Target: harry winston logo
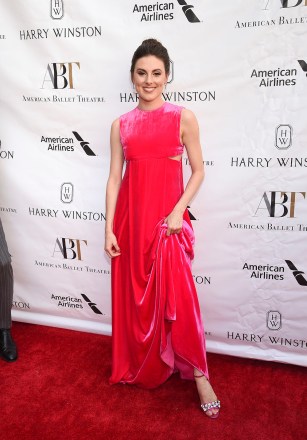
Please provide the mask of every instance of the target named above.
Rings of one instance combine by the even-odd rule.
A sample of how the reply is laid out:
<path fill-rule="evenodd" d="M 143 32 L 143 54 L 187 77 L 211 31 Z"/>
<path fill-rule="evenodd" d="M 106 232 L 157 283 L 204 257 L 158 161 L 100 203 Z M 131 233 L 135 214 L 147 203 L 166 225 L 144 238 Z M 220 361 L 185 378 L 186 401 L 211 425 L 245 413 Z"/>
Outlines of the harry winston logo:
<path fill-rule="evenodd" d="M 96 303 L 91 302 L 91 301 L 85 294 L 81 294 L 81 295 L 85 301 L 86 301 L 89 306 L 93 311 L 94 313 L 103 315 L 103 313 L 96 307 Z"/>
<path fill-rule="evenodd" d="M 289 260 L 285 260 L 289 268 L 292 272 L 294 277 L 299 285 L 303 286 L 307 286 L 307 281 L 303 275 L 304 273 L 304 271 L 302 271 L 298 270 L 294 264 Z"/>
<path fill-rule="evenodd" d="M 14 151 L 11 151 L 1 150 L 1 139 L 0 141 L 0 159 L 13 159 L 14 157 Z"/>
<path fill-rule="evenodd" d="M 72 183 L 63 183 L 61 186 L 61 201 L 64 203 L 70 203 L 74 200 L 73 199 L 74 188 Z"/>
<path fill-rule="evenodd" d="M 64 7 L 63 0 L 50 0 L 50 14 L 52 19 L 62 19 L 64 15 Z"/>
<path fill-rule="evenodd" d="M 279 311 L 270 311 L 268 312 L 267 313 L 267 325 L 268 329 L 273 330 L 279 330 L 282 326 L 282 317 Z"/>
<path fill-rule="evenodd" d="M 79 141 L 82 148 L 86 154 L 86 155 L 91 156 L 96 156 L 96 155 L 93 151 L 89 146 L 89 142 L 83 140 L 81 136 L 75 131 L 72 131 L 72 132 L 78 141 Z"/>
<path fill-rule="evenodd" d="M 298 60 L 298 62 L 300 65 L 302 69 L 306 74 L 307 77 L 307 63 L 303 60 Z"/>
<path fill-rule="evenodd" d="M 194 7 L 193 5 L 189 5 L 183 0 L 177 0 L 180 6 L 181 4 L 182 8 L 182 9 L 187 19 L 190 23 L 195 23 L 200 22 L 200 21 L 192 9 Z"/>
<path fill-rule="evenodd" d="M 44 89 L 45 83 L 51 83 L 53 89 L 64 89 L 68 88 L 70 89 L 74 89 L 74 83 L 73 78 L 74 70 L 74 66 L 77 66 L 80 70 L 80 62 L 62 62 L 60 63 L 48 63 L 47 67 L 43 81 L 43 83 L 41 88 Z"/>
<path fill-rule="evenodd" d="M 87 247 L 87 240 L 74 239 L 68 238 L 57 238 L 55 244 L 54 251 L 52 256 L 54 257 L 56 253 L 61 253 L 62 257 L 65 259 L 73 260 L 76 259 L 80 261 L 82 260 L 81 249 L 81 243 L 84 243 Z"/>
<path fill-rule="evenodd" d="M 275 147 L 281 150 L 288 149 L 292 144 L 292 128 L 290 125 L 286 124 L 281 124 L 276 128 L 275 137 Z"/>

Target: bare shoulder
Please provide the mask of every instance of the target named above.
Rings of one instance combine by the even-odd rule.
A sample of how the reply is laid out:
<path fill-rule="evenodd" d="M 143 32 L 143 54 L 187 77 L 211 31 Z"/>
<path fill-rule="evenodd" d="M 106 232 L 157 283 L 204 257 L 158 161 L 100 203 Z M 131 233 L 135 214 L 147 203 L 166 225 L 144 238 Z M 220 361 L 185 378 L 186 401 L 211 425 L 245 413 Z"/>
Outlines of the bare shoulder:
<path fill-rule="evenodd" d="M 181 127 L 183 132 L 190 131 L 190 130 L 194 131 L 194 130 L 198 131 L 198 123 L 197 119 L 195 115 L 191 110 L 184 108 L 183 110 L 182 108 L 181 119 Z"/>
<path fill-rule="evenodd" d="M 183 126 L 194 125 L 198 125 L 197 119 L 195 115 L 191 110 L 184 108 L 183 107 L 181 114 L 181 121 Z"/>
<path fill-rule="evenodd" d="M 112 123 L 111 128 L 112 131 L 115 131 L 119 130 L 120 124 L 120 118 L 115 119 Z"/>
<path fill-rule="evenodd" d="M 121 144 L 120 139 L 120 119 L 118 118 L 112 122 L 110 134 L 111 142 L 111 144 L 116 145 L 114 144 L 119 145 Z"/>
<path fill-rule="evenodd" d="M 111 129 L 111 138 L 115 139 L 119 139 L 120 135 L 120 121 L 118 117 L 117 119 L 112 122 Z"/>

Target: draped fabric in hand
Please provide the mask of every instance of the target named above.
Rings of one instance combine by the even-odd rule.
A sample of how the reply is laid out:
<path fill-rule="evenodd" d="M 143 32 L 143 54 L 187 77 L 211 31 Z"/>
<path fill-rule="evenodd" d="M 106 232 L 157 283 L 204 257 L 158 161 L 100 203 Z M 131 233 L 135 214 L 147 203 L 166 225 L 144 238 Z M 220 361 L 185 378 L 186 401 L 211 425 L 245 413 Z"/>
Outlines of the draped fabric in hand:
<path fill-rule="evenodd" d="M 165 219 L 171 212 L 183 193 L 182 161 L 169 158 L 183 153 L 183 146 L 180 141 L 180 122 L 182 108 L 166 102 L 162 107 L 152 111 L 143 111 L 137 108 L 120 117 L 120 136 L 126 162 L 126 168 L 118 196 L 113 228 L 122 254 L 112 259 L 112 290 L 113 362 L 111 383 L 125 383 L 134 384 L 146 388 L 153 388 L 167 380 L 172 373 L 179 371 L 182 378 L 193 379 L 193 368 L 195 367 L 208 377 L 206 358 L 204 333 L 197 296 L 191 271 L 191 263 L 193 252 L 194 235 L 188 212 L 185 211 L 182 231 L 178 234 L 166 235 L 167 227 Z"/>

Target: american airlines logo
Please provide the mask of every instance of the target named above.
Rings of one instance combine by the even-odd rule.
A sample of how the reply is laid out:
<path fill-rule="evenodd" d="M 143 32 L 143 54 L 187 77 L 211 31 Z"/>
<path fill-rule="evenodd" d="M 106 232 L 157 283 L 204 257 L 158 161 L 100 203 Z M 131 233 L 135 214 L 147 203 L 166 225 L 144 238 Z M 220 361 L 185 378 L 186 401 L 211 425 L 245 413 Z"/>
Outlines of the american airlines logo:
<path fill-rule="evenodd" d="M 97 307 L 96 303 L 92 302 L 85 294 L 81 294 L 82 298 L 86 301 L 88 305 L 92 310 L 95 314 L 99 314 L 103 315 L 103 314 Z"/>
<path fill-rule="evenodd" d="M 182 0 L 177 0 L 179 4 L 180 5 L 182 6 L 182 10 L 184 13 L 187 19 L 190 23 L 196 23 L 200 22 L 200 21 L 196 15 L 193 10 L 194 6 L 186 3 L 186 1 Z"/>
<path fill-rule="evenodd" d="M 72 131 L 72 132 L 76 138 L 80 143 L 80 145 L 85 153 L 89 156 L 96 156 L 96 155 L 90 147 L 88 141 L 84 141 L 80 135 L 76 131 Z"/>
<path fill-rule="evenodd" d="M 141 22 L 166 21 L 170 21 L 174 19 L 175 2 L 169 1 L 157 1 L 153 3 L 148 1 L 146 4 L 141 4 L 135 3 L 133 7 L 132 13 L 139 16 Z M 177 0 L 177 2 L 180 6 L 188 22 L 193 23 L 199 23 L 200 21 L 196 15 L 194 11 L 194 6 L 190 4 L 183 0 Z"/>
<path fill-rule="evenodd" d="M 303 60 L 298 60 L 298 62 L 302 69 L 306 74 L 307 77 L 307 63 Z"/>
<path fill-rule="evenodd" d="M 190 220 L 198 220 L 196 218 L 191 212 L 189 208 L 191 207 L 189 206 L 187 206 L 187 210 L 189 215 Z"/>
<path fill-rule="evenodd" d="M 297 269 L 293 262 L 289 260 L 285 260 L 295 279 L 300 286 L 302 286 L 306 287 L 307 285 L 307 279 L 303 276 L 305 273 L 306 272 Z"/>

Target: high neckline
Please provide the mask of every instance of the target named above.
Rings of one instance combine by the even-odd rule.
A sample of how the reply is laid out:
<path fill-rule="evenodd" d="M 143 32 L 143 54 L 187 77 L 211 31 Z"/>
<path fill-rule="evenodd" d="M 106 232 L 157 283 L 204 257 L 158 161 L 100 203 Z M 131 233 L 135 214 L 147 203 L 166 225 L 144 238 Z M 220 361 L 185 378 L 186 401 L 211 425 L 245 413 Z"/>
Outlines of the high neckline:
<path fill-rule="evenodd" d="M 149 113 L 157 111 L 161 109 L 165 106 L 166 102 L 165 100 L 162 105 L 155 109 L 149 110 L 139 109 L 141 108 L 137 107 L 135 108 L 140 111 L 140 112 Z"/>

